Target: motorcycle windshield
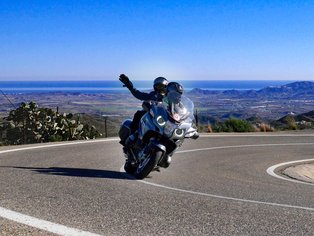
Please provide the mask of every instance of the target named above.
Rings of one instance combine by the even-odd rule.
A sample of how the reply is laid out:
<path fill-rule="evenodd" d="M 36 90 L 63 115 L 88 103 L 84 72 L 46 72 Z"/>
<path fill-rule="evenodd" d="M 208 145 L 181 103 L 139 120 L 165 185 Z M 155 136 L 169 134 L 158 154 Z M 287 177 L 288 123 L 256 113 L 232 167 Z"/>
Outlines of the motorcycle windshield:
<path fill-rule="evenodd" d="M 175 121 L 180 122 L 181 122 L 189 118 L 193 120 L 194 118 L 193 111 L 194 113 L 194 105 L 192 101 L 188 98 L 181 94 L 177 92 L 171 91 L 173 92 L 169 92 L 164 100 L 164 104 L 168 113 Z"/>

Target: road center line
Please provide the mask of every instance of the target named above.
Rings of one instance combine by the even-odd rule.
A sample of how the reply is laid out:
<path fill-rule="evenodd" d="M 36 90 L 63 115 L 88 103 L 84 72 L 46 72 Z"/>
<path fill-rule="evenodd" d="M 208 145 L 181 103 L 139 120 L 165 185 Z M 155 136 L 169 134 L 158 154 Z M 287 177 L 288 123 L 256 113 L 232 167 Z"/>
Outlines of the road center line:
<path fill-rule="evenodd" d="M 314 145 L 314 143 L 282 143 L 280 144 L 262 144 L 244 145 L 226 146 L 212 147 L 206 148 L 194 149 L 188 150 L 184 150 L 176 152 L 177 153 L 186 153 L 202 151 L 213 150 L 223 149 L 238 148 L 255 147 L 263 147 L 280 146 L 293 146 L 310 145 Z"/>
<path fill-rule="evenodd" d="M 137 180 L 140 182 L 149 185 L 157 187 L 171 190 L 181 192 L 186 193 L 203 196 L 208 197 L 235 201 L 249 203 L 257 204 L 268 205 L 272 206 L 289 208 L 305 210 L 312 211 L 314 211 L 314 208 L 298 206 L 291 205 L 285 204 L 276 203 L 266 202 L 254 200 L 245 199 L 229 197 L 218 195 L 205 193 L 201 192 L 186 190 L 178 188 L 170 187 L 163 185 L 153 183 L 142 180 Z"/>
<path fill-rule="evenodd" d="M 297 206 L 293 205 L 276 203 L 253 200 L 237 198 L 229 197 L 225 196 L 206 193 L 194 191 L 187 190 L 163 185 L 149 182 L 144 180 L 138 180 L 138 183 L 139 182 L 156 187 L 162 188 L 170 190 L 197 195 L 208 197 L 235 201 L 248 203 L 257 204 L 267 205 L 279 207 L 290 208 L 310 211 L 314 211 L 314 208 L 309 207 Z M 225 146 L 196 149 L 186 150 L 176 152 L 179 153 L 185 153 L 201 151 L 212 150 L 224 149 L 237 148 L 256 147 L 279 146 L 293 146 L 310 145 L 314 145 L 314 143 L 283 143 L 281 144 L 265 144 L 247 145 Z M 120 173 L 124 171 L 122 166 L 120 170 Z M 125 173 L 127 175 L 133 178 L 133 177 Z"/>

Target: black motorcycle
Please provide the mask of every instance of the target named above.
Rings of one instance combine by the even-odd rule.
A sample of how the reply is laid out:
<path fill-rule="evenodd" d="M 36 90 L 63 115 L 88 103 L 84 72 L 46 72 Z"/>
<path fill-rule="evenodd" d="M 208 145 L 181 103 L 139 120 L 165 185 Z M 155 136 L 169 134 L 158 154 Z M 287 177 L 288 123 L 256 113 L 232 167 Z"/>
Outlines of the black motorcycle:
<path fill-rule="evenodd" d="M 128 147 L 125 142 L 131 134 L 131 127 L 132 120 L 128 119 L 123 122 L 119 131 L 120 143 L 124 146 L 123 150 L 126 157 L 126 161 L 124 168 L 127 173 L 134 175 L 137 179 L 142 179 L 149 175 L 150 172 L 160 167 L 167 168 L 171 162 L 171 158 L 176 151 L 182 144 L 185 138 L 197 138 L 198 134 L 196 129 L 193 124 L 194 118 L 193 112 L 194 110 L 194 105 L 191 100 L 178 92 L 173 91 L 168 93 L 162 102 L 152 102 L 146 114 L 142 117 L 136 134 L 137 138 L 132 146 L 133 147 Z"/>

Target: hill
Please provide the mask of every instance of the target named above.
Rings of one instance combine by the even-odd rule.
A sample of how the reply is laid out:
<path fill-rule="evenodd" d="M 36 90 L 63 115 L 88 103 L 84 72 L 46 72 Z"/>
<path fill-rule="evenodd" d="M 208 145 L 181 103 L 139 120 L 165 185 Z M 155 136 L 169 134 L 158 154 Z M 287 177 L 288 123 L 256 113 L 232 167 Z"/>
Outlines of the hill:
<path fill-rule="evenodd" d="M 189 94 L 208 95 L 218 95 L 233 98 L 238 97 L 236 98 L 251 97 L 268 99 L 271 98 L 284 99 L 300 98 L 309 97 L 313 99 L 314 97 L 314 82 L 308 81 L 303 81 L 299 82 L 294 82 L 286 85 L 280 86 L 271 86 L 258 90 L 225 90 L 220 91 L 214 90 L 206 90 L 195 88 L 189 92 Z"/>
<path fill-rule="evenodd" d="M 304 82 L 296 82 L 288 84 L 283 86 L 277 87 L 267 87 L 256 92 L 257 96 L 262 97 L 268 98 L 287 99 L 303 99 L 308 98 L 313 99 L 314 97 L 314 82 L 306 81 L 302 81 Z"/>
<path fill-rule="evenodd" d="M 300 114 L 305 113 L 314 109 L 314 82 L 308 81 L 303 81 L 299 82 L 294 82 L 286 85 L 275 87 L 268 87 L 258 90 L 237 90 L 215 91 L 198 89 L 194 89 L 186 94 L 193 100 L 200 113 L 201 118 L 207 120 L 224 119 L 233 116 L 243 119 L 247 119 L 251 117 L 257 116 L 266 121 L 277 120 L 291 113 L 296 114 Z"/>
<path fill-rule="evenodd" d="M 272 122 L 272 125 L 278 129 L 300 129 L 313 128 L 314 126 L 314 111 L 309 111 L 311 112 L 308 112 L 296 115 L 294 114 L 289 114 L 277 120 Z"/>

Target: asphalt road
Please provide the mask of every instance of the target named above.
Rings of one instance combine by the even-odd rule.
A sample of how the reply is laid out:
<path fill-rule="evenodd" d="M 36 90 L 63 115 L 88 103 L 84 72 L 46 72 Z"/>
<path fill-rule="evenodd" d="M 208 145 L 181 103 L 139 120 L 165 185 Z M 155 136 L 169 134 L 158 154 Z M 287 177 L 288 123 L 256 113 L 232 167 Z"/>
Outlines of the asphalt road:
<path fill-rule="evenodd" d="M 116 139 L 99 140 L 95 142 L 69 143 L 53 146 L 51 144 L 23 146 L 13 152 L 18 147 L 0 147 L 0 154 L 0 222 L 0 234 L 7 235 L 53 235 L 55 228 L 64 226 L 65 228 L 83 230 L 83 236 L 89 232 L 102 235 L 314 235 L 314 185 L 307 185 L 284 180 L 268 175 L 266 171 L 270 166 L 284 162 L 314 158 L 314 133 L 276 134 L 268 135 L 214 135 L 201 137 L 197 140 L 187 140 L 177 154 L 173 157 L 173 161 L 168 169 L 162 169 L 160 173 L 154 172 L 144 181 L 136 181 L 120 171 L 124 161 L 120 145 Z M 53 224 L 47 227 L 47 231 L 28 226 L 6 219 L 6 209 L 13 210 L 13 221 L 16 212 Z"/>

